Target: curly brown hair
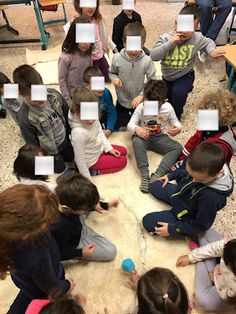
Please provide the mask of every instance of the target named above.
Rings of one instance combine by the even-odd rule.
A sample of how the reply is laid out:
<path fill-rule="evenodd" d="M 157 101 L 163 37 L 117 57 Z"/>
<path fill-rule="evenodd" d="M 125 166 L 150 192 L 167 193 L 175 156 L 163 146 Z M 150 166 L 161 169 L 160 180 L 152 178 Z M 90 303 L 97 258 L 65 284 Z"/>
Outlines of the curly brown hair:
<path fill-rule="evenodd" d="M 202 97 L 196 104 L 196 109 L 209 110 L 218 109 L 219 113 L 219 125 L 222 126 L 229 125 L 236 121 L 236 96 L 228 90 L 226 89 L 220 88 L 216 88 L 218 89 L 213 89 L 209 91 L 204 95 Z"/>
<path fill-rule="evenodd" d="M 0 279 L 5 279 L 7 272 L 14 270 L 14 259 L 13 254 L 14 246 L 25 241 L 30 244 L 35 245 L 34 243 L 48 230 L 50 225 L 56 220 L 58 213 L 58 201 L 56 195 L 44 186 L 40 185 L 31 185 L 17 184 L 7 189 L 0 193 L 0 231 L 1 229 L 0 238 L 0 254 L 1 258 L 0 269 Z"/>

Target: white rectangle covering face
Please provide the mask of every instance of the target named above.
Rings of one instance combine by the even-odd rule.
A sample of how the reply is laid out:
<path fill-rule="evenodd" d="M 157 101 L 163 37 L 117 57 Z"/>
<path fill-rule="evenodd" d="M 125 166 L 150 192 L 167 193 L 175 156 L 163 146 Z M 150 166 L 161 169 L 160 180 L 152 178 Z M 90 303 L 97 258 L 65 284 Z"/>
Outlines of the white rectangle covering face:
<path fill-rule="evenodd" d="M 194 15 L 184 14 L 182 15 L 178 15 L 177 20 L 177 32 L 194 32 Z"/>
<path fill-rule="evenodd" d="M 8 99 L 18 99 L 19 97 L 19 84 L 4 84 L 3 87 L 3 98 Z"/>
<path fill-rule="evenodd" d="M 218 110 L 198 110 L 198 124 L 197 129 L 201 131 L 217 131 L 219 128 L 219 114 Z"/>
<path fill-rule="evenodd" d="M 134 0 L 123 0 L 123 3 L 122 8 L 126 10 L 134 10 L 134 5 L 135 7 Z"/>
<path fill-rule="evenodd" d="M 81 102 L 80 107 L 80 119 L 83 120 L 98 120 L 98 102 Z"/>
<path fill-rule="evenodd" d="M 85 23 L 77 23 L 76 26 L 76 43 L 95 43 L 95 24 Z"/>
<path fill-rule="evenodd" d="M 158 114 L 159 102 L 157 101 L 144 101 L 144 115 L 146 116 L 153 115 L 157 116 Z"/>
<path fill-rule="evenodd" d="M 105 86 L 105 80 L 103 76 L 94 76 L 92 77 L 91 78 L 91 90 L 104 90 Z"/>
<path fill-rule="evenodd" d="M 54 156 L 35 156 L 35 175 L 53 175 L 54 173 Z"/>
<path fill-rule="evenodd" d="M 31 85 L 31 100 L 34 101 L 46 101 L 47 99 L 47 86 L 45 85 Z"/>
<path fill-rule="evenodd" d="M 80 8 L 85 8 L 83 7 L 90 8 L 96 8 L 97 6 L 97 0 L 80 0 Z"/>
<path fill-rule="evenodd" d="M 140 51 L 142 50 L 141 45 L 141 36 L 127 36 L 126 39 L 126 50 L 129 51 Z"/>

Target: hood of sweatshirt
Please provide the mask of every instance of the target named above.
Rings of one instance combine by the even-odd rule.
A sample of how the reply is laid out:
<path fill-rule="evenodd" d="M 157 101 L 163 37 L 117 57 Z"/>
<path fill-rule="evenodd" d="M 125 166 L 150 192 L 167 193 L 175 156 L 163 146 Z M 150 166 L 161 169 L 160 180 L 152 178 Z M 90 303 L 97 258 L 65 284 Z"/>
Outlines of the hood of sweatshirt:
<path fill-rule="evenodd" d="M 123 58 L 129 62 L 134 63 L 139 61 L 145 57 L 145 54 L 143 50 L 141 52 L 140 56 L 137 58 L 132 58 L 128 56 L 125 50 L 125 48 L 123 48 L 120 52 L 120 54 Z"/>
<path fill-rule="evenodd" d="M 217 178 L 208 184 L 206 185 L 210 188 L 217 190 L 218 193 L 227 195 L 231 194 L 233 190 L 234 184 L 233 176 L 227 164 L 224 164 L 221 176 L 218 178 Z"/>

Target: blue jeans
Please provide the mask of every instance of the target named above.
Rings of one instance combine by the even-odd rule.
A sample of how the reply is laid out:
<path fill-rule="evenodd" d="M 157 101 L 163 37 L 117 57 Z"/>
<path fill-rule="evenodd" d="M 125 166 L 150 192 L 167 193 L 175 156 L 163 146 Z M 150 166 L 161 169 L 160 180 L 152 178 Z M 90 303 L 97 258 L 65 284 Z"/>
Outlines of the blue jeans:
<path fill-rule="evenodd" d="M 230 14 L 232 6 L 232 1 L 230 0 L 215 0 L 216 6 L 219 8 L 214 20 L 211 10 L 213 6 L 212 1 L 213 0 L 196 0 L 196 2 L 197 6 L 200 11 L 200 19 L 201 31 L 203 35 L 215 41 L 228 16 Z"/>
<path fill-rule="evenodd" d="M 192 91 L 193 87 L 193 83 L 195 78 L 194 71 L 192 71 L 179 78 L 174 81 L 168 81 L 164 79 L 166 81 L 168 90 L 167 96 L 168 100 L 168 102 L 170 102 L 174 109 L 177 117 L 180 119 L 183 112 L 183 108 L 186 102 L 189 93 Z"/>

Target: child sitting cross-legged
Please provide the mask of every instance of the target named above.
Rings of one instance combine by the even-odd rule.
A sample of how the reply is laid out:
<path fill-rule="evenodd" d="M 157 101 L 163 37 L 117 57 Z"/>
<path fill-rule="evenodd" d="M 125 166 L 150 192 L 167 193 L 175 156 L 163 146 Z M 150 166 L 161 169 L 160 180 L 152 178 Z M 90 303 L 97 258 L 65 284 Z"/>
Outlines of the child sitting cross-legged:
<path fill-rule="evenodd" d="M 128 125 L 128 130 L 132 131 L 132 143 L 138 168 L 141 174 L 141 181 L 140 190 L 145 193 L 149 193 L 149 182 L 153 182 L 167 173 L 175 162 L 182 148 L 179 143 L 171 139 L 168 135 L 174 136 L 181 132 L 181 125 L 177 118 L 173 108 L 170 103 L 166 102 L 167 88 L 166 83 L 161 80 L 152 80 L 147 82 L 144 89 L 144 99 L 150 101 L 158 101 L 158 115 L 145 115 L 145 102 L 140 104 L 135 110 L 134 114 L 132 116 Z M 164 156 L 156 171 L 152 175 L 150 181 L 149 174 L 149 168 L 147 154 L 147 150 L 151 150 L 157 153 L 164 154 Z M 171 126 L 167 129 L 168 124 Z"/>
<path fill-rule="evenodd" d="M 187 160 L 186 169 L 178 169 L 167 175 L 166 175 L 150 185 L 150 192 L 154 197 L 171 205 L 172 209 L 148 214 L 143 218 L 143 225 L 146 230 L 151 233 L 155 233 L 161 236 L 178 235 L 197 235 L 208 230 L 214 222 L 217 212 L 225 206 L 227 202 L 227 197 L 233 192 L 233 177 L 227 164 L 223 149 L 218 144 L 212 143 L 201 143 L 190 155 Z M 172 184 L 168 182 L 176 179 L 177 184 Z"/>
<path fill-rule="evenodd" d="M 88 90 L 84 87 L 82 88 L 78 87 L 75 91 L 74 94 L 72 106 L 69 113 L 68 118 L 71 129 L 71 139 L 75 155 L 75 161 L 79 171 L 82 175 L 90 179 L 91 179 L 90 170 L 93 175 L 117 172 L 123 169 L 127 163 L 127 159 L 126 157 L 127 151 L 125 147 L 110 144 L 102 130 L 101 126 L 98 120 L 80 120 L 81 110 L 81 103 L 86 102 L 98 102 L 98 98 L 92 91 Z"/>
<path fill-rule="evenodd" d="M 59 208 L 60 214 L 59 218 L 55 224 L 51 226 L 51 233 L 57 243 L 60 250 L 62 260 L 81 258 L 88 260 L 99 261 L 110 261 L 114 259 L 116 255 L 116 247 L 108 240 L 98 234 L 86 225 L 85 220 L 87 215 L 93 210 L 98 207 L 99 199 L 99 194 L 95 185 L 89 180 L 80 174 L 72 173 L 65 176 L 62 176 L 57 179 L 57 186 L 55 190 L 57 196 L 60 204 Z M 117 200 L 113 200 L 110 202 L 105 204 L 107 209 L 110 207 L 119 205 Z"/>

